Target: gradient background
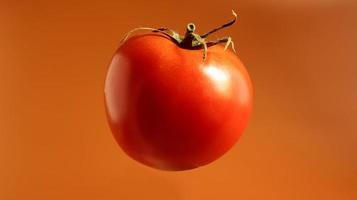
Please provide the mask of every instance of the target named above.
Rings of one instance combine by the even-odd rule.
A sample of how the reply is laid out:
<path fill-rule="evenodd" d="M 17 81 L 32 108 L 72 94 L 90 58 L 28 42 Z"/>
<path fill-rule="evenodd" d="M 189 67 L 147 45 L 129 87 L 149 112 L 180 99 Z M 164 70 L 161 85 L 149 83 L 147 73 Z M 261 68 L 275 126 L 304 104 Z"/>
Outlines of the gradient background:
<path fill-rule="evenodd" d="M 337 0 L 278 0 L 272 1 L 258 0 L 194 1 L 156 1 L 132 0 L 128 2 L 119 0 L 101 1 L 20 1 L 0 0 L 0 200 L 84 199 L 88 200 L 167 199 L 181 200 L 252 199 L 301 199 L 348 200 L 357 199 L 357 76 L 357 1 Z M 183 32 L 186 23 L 193 21 L 202 32 L 231 19 L 231 8 L 239 12 L 239 24 L 215 36 L 229 35 L 233 37 L 242 60 L 248 68 L 255 88 L 255 105 L 252 119 L 240 142 L 226 155 L 210 165 L 195 170 L 182 172 L 164 172 L 145 167 L 133 161 L 122 152 L 115 142 L 106 123 L 103 101 L 103 86 L 107 67 L 114 51 L 125 32 L 137 26 L 167 26 Z"/>

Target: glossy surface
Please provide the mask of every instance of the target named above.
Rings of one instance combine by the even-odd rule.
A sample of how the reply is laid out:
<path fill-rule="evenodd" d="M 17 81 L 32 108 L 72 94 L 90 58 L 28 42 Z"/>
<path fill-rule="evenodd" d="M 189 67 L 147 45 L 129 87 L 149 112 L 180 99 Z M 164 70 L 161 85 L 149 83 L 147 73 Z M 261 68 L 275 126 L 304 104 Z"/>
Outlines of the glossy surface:
<path fill-rule="evenodd" d="M 165 170 L 182 170 L 194 168 L 207 164 L 217 159 L 230 149 L 238 140 L 247 124 L 252 106 L 252 88 L 248 74 L 237 56 L 230 51 L 224 51 L 222 46 L 218 45 L 209 48 L 206 61 L 202 62 L 202 50 L 189 50 L 181 49 L 165 37 L 158 35 L 151 34 L 132 37 L 116 51 L 108 71 L 105 86 L 105 99 L 109 124 L 117 142 L 129 156 L 146 165 Z"/>

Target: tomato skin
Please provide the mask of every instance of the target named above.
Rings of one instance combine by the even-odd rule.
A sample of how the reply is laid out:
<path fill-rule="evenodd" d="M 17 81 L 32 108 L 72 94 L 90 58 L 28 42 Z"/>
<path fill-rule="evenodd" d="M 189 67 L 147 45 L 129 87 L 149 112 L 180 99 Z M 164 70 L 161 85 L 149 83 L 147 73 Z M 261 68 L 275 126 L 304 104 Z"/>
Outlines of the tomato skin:
<path fill-rule="evenodd" d="M 132 158 L 146 165 L 163 170 L 183 170 L 195 168 L 209 163 L 217 159 L 230 149 L 238 140 L 247 124 L 252 108 L 252 87 L 249 76 L 245 68 L 236 55 L 229 50 L 225 51 L 221 45 L 209 47 L 206 61 L 202 61 L 202 50 L 192 50 L 182 49 L 165 37 L 157 34 L 146 34 L 132 37 L 128 40 L 117 50 L 109 67 L 105 84 L 105 101 L 109 125 L 116 140 L 123 150 Z"/>

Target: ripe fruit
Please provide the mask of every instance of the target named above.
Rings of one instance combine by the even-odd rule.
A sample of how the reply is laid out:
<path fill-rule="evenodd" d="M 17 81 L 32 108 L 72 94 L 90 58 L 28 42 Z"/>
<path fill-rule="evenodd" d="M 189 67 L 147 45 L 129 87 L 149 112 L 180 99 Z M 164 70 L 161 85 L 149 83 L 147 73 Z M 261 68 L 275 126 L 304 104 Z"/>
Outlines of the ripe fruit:
<path fill-rule="evenodd" d="M 202 54 L 203 45 L 194 38 L 184 46 L 166 34 L 162 35 L 160 31 L 153 31 L 158 33 L 146 34 L 132 37 L 125 41 L 116 52 L 110 65 L 105 84 L 105 101 L 109 125 L 117 142 L 130 157 L 144 164 L 155 168 L 167 170 L 183 170 L 195 168 L 209 163 L 217 159 L 230 149 L 238 140 L 247 124 L 252 108 L 252 88 L 248 73 L 237 56 L 220 45 L 212 45 Z M 181 42 L 191 36 L 187 33 Z"/>

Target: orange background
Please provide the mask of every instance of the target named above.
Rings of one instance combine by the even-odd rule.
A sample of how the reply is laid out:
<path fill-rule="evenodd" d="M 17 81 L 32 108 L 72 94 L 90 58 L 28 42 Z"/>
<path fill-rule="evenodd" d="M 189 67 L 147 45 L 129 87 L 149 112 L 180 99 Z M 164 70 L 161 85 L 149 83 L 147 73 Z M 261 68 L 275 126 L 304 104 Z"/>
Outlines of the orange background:
<path fill-rule="evenodd" d="M 156 199 L 194 200 L 239 199 L 299 199 L 348 200 L 357 199 L 357 130 L 356 126 L 357 106 L 357 2 L 344 0 L 280 0 L 272 1 L 258 0 L 194 1 L 164 1 L 122 0 L 100 1 L 20 1 L 0 0 L 0 200 L 106 199 Z M 133 161 L 122 152 L 113 139 L 106 122 L 103 101 L 103 86 L 107 67 L 114 51 L 125 32 L 137 26 L 167 26 L 183 32 L 186 23 L 193 21 L 202 32 L 231 19 L 231 8 L 239 12 L 239 24 L 215 36 L 231 35 L 234 39 L 240 57 L 249 70 L 255 89 L 255 105 L 252 119 L 240 142 L 226 155 L 212 164 L 195 170 L 182 172 L 164 172 L 145 167 Z"/>

